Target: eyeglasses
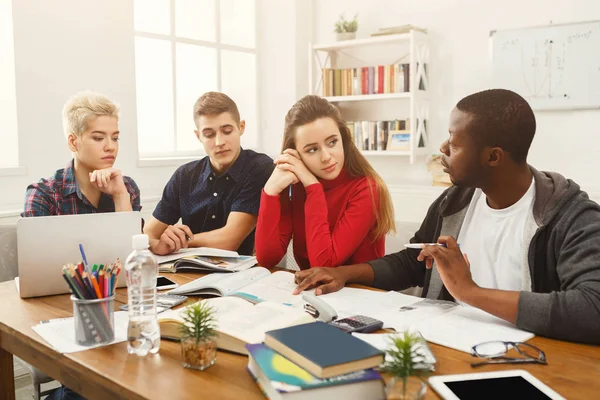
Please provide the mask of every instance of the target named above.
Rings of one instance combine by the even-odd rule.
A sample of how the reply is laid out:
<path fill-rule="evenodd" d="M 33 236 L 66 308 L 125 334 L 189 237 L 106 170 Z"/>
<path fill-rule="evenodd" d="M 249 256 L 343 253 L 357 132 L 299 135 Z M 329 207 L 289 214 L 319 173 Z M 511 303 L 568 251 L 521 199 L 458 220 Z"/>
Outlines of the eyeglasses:
<path fill-rule="evenodd" d="M 517 342 L 492 341 L 479 344 L 472 347 L 471 356 L 488 359 L 486 361 L 471 363 L 471 367 L 476 367 L 489 364 L 503 364 L 512 363 L 516 364 L 527 363 L 534 363 L 547 365 L 546 357 L 544 352 L 538 348 L 527 343 Z M 505 355 L 512 347 L 524 358 L 506 357 Z"/>

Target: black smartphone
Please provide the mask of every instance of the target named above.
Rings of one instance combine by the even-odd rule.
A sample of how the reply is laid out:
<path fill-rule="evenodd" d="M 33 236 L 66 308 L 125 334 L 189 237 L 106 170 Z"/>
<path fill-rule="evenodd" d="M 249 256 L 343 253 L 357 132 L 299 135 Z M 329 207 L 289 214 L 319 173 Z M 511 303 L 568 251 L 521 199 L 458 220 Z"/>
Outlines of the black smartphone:
<path fill-rule="evenodd" d="M 178 287 L 178 284 L 166 277 L 162 276 L 158 276 L 157 279 L 157 290 L 163 290 L 170 289 Z"/>

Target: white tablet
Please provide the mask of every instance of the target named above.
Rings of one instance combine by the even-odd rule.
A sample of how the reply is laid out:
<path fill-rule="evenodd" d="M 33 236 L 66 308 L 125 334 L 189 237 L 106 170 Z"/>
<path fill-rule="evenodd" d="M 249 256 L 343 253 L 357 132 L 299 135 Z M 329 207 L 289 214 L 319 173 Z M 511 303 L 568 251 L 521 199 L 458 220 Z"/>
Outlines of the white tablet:
<path fill-rule="evenodd" d="M 429 378 L 429 382 L 433 389 L 445 400 L 471 400 L 489 398 L 491 393 L 496 398 L 507 399 L 512 398 L 521 398 L 531 400 L 561 400 L 565 399 L 528 372 L 523 370 L 507 370 L 490 372 L 434 376 Z"/>

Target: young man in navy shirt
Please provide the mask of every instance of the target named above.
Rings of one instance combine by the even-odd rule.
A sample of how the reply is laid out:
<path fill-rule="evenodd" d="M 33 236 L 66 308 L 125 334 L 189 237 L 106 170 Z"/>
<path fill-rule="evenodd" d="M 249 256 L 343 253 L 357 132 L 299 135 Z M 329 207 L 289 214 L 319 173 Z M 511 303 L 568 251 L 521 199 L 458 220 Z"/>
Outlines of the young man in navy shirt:
<path fill-rule="evenodd" d="M 241 254 L 252 255 L 254 247 L 254 232 L 257 220 L 261 192 L 273 169 L 273 161 L 267 155 L 240 148 L 240 140 L 245 128 L 245 121 L 241 119 L 236 103 L 224 93 L 208 92 L 201 96 L 194 105 L 195 134 L 203 146 L 207 156 L 199 160 L 188 163 L 178 168 L 165 187 L 162 198 L 143 230 L 150 238 L 150 248 L 155 254 L 165 255 L 187 247 L 210 247 L 237 251 Z M 181 219 L 181 224 L 176 223 Z"/>

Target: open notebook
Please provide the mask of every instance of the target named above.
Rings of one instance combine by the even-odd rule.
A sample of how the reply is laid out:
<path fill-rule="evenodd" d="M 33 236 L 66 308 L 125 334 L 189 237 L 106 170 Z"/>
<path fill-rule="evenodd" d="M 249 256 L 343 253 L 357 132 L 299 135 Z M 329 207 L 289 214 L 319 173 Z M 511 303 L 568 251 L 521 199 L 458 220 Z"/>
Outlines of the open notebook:
<path fill-rule="evenodd" d="M 485 342 L 498 340 L 503 341 L 524 342 L 535 336 L 533 333 L 518 329 L 515 325 L 473 307 L 459 305 L 453 302 L 425 299 L 418 297 L 405 295 L 394 291 L 386 292 L 378 292 L 349 288 L 344 288 L 344 290 L 320 296 L 319 297 L 335 309 L 340 317 L 344 317 L 356 314 L 362 314 L 384 321 L 384 328 L 392 328 L 399 332 L 418 330 L 427 341 L 469 353 L 474 345 Z"/>

